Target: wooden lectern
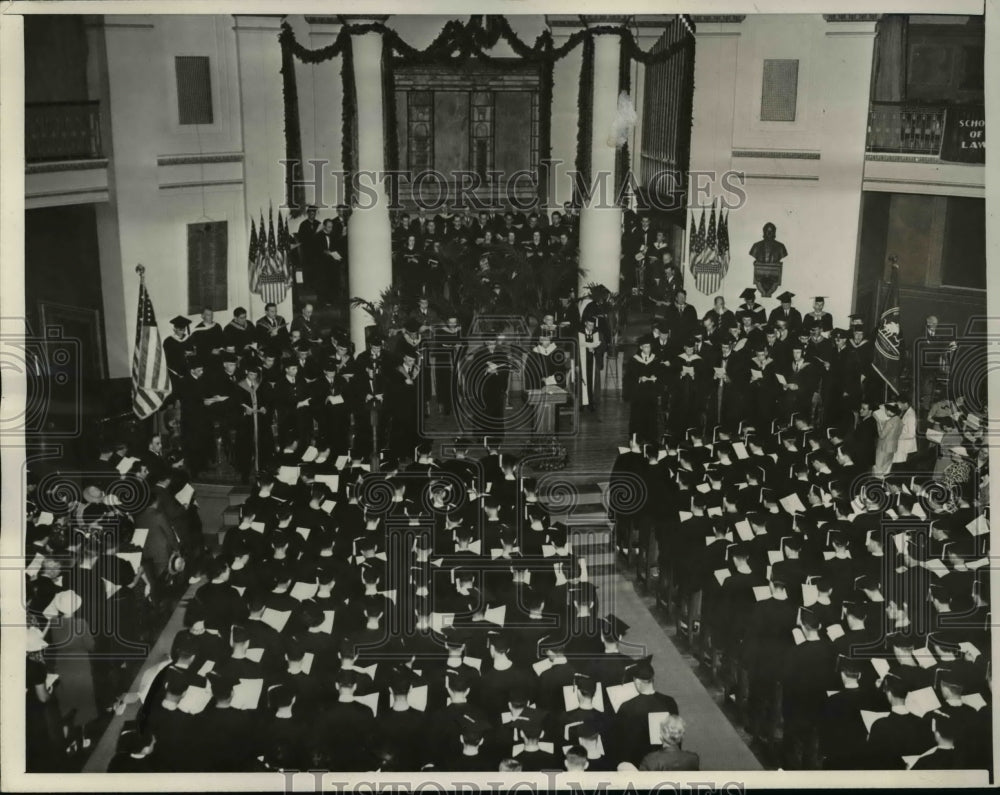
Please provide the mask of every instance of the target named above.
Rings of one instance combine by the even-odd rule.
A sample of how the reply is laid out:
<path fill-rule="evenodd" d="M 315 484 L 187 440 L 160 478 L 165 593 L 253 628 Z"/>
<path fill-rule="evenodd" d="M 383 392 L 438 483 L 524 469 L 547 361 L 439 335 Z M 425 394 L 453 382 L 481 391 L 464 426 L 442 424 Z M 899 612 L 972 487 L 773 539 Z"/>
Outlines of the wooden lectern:
<path fill-rule="evenodd" d="M 552 436 L 556 434 L 556 412 L 558 407 L 567 404 L 569 400 L 569 393 L 561 387 L 551 385 L 536 389 L 527 389 L 527 404 L 533 408 L 533 433 L 537 435 Z"/>

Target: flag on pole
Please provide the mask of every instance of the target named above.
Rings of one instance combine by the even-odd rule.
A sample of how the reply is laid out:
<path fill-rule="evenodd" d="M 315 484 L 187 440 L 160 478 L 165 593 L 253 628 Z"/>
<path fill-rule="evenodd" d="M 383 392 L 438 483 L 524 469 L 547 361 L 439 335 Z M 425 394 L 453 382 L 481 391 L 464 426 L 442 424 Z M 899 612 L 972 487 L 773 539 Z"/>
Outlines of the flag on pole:
<path fill-rule="evenodd" d="M 144 277 L 140 270 L 140 280 L 136 336 L 132 367 L 132 378 L 133 410 L 137 417 L 145 419 L 157 411 L 171 391 L 171 385 L 165 357 L 163 352 L 161 336 L 156 322 L 154 310 L 144 282 Z"/>
<path fill-rule="evenodd" d="M 881 303 L 875 342 L 873 367 L 895 394 L 899 394 L 899 384 L 901 364 L 900 315 L 899 300 L 898 277 L 899 270 L 898 263 L 893 262 L 891 278 Z"/>
<path fill-rule="evenodd" d="M 700 250 L 697 244 L 698 240 L 697 235 L 697 226 L 693 211 L 691 217 L 691 224 L 689 234 L 689 261 L 693 261 L 699 252 Z"/>
<path fill-rule="evenodd" d="M 273 214 L 273 208 L 269 208 L 268 224 L 265 228 L 263 213 L 261 212 L 256 249 L 253 249 L 253 233 L 251 237 L 251 256 L 256 252 L 256 258 L 251 261 L 257 264 L 252 271 L 256 276 L 251 281 L 251 291 L 259 294 L 264 303 L 279 303 L 284 300 L 288 290 L 290 281 L 287 268 L 288 232 L 280 213 L 278 219 L 278 231 L 276 235 Z"/>
<path fill-rule="evenodd" d="M 730 245 L 728 229 L 728 209 L 724 217 L 720 203 L 718 234 L 718 250 L 726 268 L 728 268 L 730 255 Z"/>
<path fill-rule="evenodd" d="M 717 214 L 715 201 L 712 202 L 707 231 L 705 231 L 705 212 L 702 208 L 702 218 L 698 234 L 698 252 L 690 261 L 690 268 L 697 290 L 706 295 L 712 295 L 718 292 L 728 271 L 729 261 L 729 249 L 728 226 L 723 227 L 721 203 Z"/>
<path fill-rule="evenodd" d="M 248 256 L 250 289 L 251 293 L 259 293 L 259 280 L 260 274 L 259 270 L 258 247 L 259 247 L 255 222 L 251 218 L 251 230 Z"/>

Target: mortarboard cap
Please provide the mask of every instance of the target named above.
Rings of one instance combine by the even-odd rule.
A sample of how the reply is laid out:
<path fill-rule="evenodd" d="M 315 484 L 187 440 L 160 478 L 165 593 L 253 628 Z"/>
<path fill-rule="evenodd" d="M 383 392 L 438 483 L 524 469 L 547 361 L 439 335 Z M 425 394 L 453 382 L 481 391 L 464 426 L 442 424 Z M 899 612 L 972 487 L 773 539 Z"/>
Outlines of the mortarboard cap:
<path fill-rule="evenodd" d="M 847 331 L 841 328 L 837 328 L 833 330 L 832 335 L 835 339 L 847 339 L 848 335 Z"/>
<path fill-rule="evenodd" d="M 654 670 L 651 662 L 652 656 L 642 659 L 635 663 L 627 667 L 626 671 L 634 679 L 642 681 L 652 681 L 654 678 Z"/>
<path fill-rule="evenodd" d="M 617 640 L 621 638 L 630 628 L 628 624 L 614 614 L 609 614 L 600 621 L 602 634 L 607 638 Z"/>
<path fill-rule="evenodd" d="M 186 317 L 180 315 L 171 319 L 171 325 L 176 328 L 186 328 L 191 325 L 191 321 Z"/>
<path fill-rule="evenodd" d="M 576 738 L 590 739 L 599 736 L 599 730 L 595 721 L 589 719 L 582 721 L 578 726 L 574 727 Z"/>
<path fill-rule="evenodd" d="M 862 661 L 842 655 L 838 655 L 837 664 L 837 672 L 845 674 L 854 678 L 860 677 L 864 672 L 865 666 Z"/>
<path fill-rule="evenodd" d="M 954 689 L 960 689 L 964 691 L 972 689 L 969 676 L 962 668 L 958 667 L 942 666 L 937 669 L 935 673 L 935 683 L 937 686 L 946 685 Z"/>
<path fill-rule="evenodd" d="M 825 302 L 825 297 L 823 296 L 816 296 L 812 299 L 816 302 Z"/>
<path fill-rule="evenodd" d="M 741 293 L 739 297 L 743 299 L 750 300 L 754 300 L 756 296 L 756 292 L 754 288 L 745 288 Z"/>
<path fill-rule="evenodd" d="M 796 294 L 786 291 L 776 296 L 780 303 L 786 303 L 791 302 L 795 295 Z"/>
<path fill-rule="evenodd" d="M 823 625 L 821 621 L 814 611 L 806 607 L 800 607 L 798 615 L 799 622 L 808 629 L 819 629 Z"/>

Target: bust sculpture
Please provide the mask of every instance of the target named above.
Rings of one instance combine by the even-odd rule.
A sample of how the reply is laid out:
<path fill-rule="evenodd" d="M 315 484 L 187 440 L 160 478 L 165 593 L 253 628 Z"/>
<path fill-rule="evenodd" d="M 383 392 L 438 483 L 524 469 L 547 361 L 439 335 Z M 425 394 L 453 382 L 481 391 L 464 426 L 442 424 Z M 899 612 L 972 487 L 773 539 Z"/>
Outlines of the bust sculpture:
<path fill-rule="evenodd" d="M 754 259 L 756 263 L 779 264 L 788 254 L 787 250 L 783 244 L 776 239 L 776 226 L 768 221 L 763 228 L 763 239 L 754 243 L 749 252 Z"/>

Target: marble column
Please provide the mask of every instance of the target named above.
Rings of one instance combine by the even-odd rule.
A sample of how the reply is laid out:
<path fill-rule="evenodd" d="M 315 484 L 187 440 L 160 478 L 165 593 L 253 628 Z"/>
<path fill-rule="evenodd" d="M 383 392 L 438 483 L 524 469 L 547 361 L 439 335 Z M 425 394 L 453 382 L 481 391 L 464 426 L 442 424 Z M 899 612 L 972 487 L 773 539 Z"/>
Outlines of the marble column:
<path fill-rule="evenodd" d="M 384 103 L 382 73 L 383 38 L 380 32 L 371 32 L 354 36 L 352 41 L 354 76 L 358 109 L 357 176 L 356 203 L 348 221 L 349 297 L 360 297 L 372 302 L 378 301 L 381 292 L 390 286 L 392 278 L 391 255 L 391 233 L 388 196 L 381 178 L 384 171 Z M 350 312 L 351 338 L 359 352 L 365 348 L 365 327 L 372 323 L 371 317 L 362 309 L 352 308 Z"/>
<path fill-rule="evenodd" d="M 616 149 L 612 134 L 618 106 L 619 68 L 621 50 L 620 37 L 612 32 L 595 35 L 594 44 L 591 159 L 591 195 L 581 209 L 579 244 L 580 248 L 580 266 L 584 272 L 580 279 L 581 293 L 589 283 L 600 283 L 613 292 L 619 292 L 622 212 L 615 204 L 615 167 Z"/>

